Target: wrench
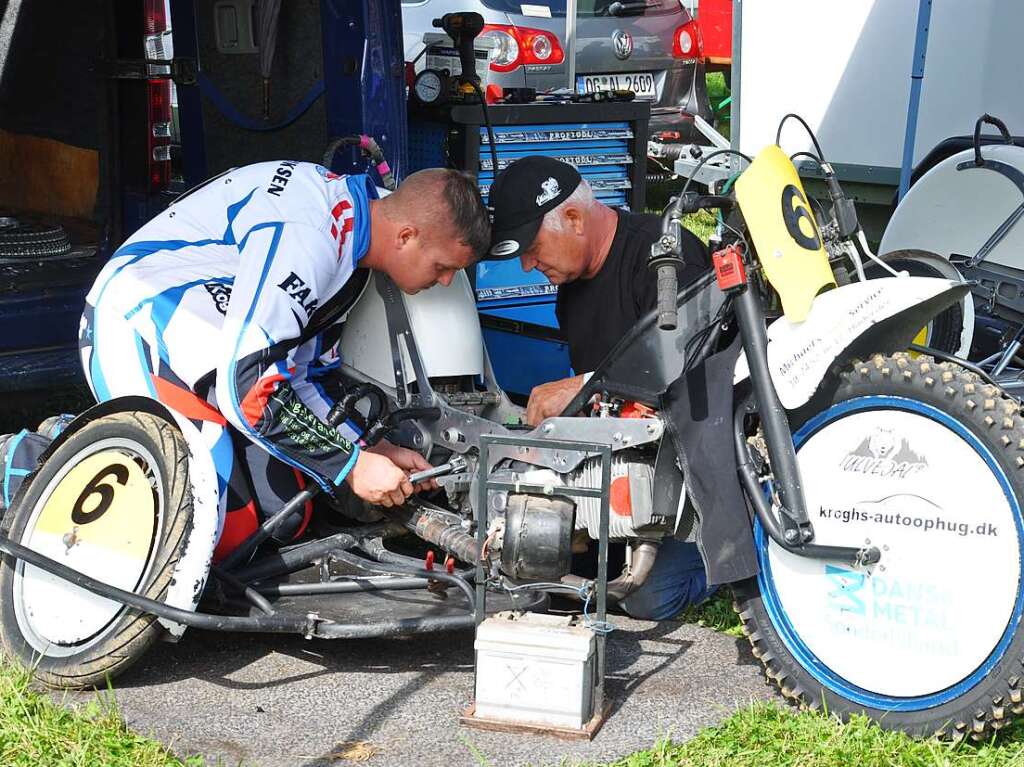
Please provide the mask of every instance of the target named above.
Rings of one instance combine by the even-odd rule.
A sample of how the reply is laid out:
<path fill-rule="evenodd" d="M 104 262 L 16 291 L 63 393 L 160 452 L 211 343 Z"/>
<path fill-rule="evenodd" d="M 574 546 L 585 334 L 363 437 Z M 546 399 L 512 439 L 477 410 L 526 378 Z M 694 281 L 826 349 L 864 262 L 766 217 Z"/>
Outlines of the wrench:
<path fill-rule="evenodd" d="M 463 456 L 457 456 L 448 462 L 437 466 L 430 469 L 410 474 L 408 478 L 411 484 L 415 485 L 421 482 L 440 476 L 451 473 L 460 472 L 466 469 L 468 464 Z"/>

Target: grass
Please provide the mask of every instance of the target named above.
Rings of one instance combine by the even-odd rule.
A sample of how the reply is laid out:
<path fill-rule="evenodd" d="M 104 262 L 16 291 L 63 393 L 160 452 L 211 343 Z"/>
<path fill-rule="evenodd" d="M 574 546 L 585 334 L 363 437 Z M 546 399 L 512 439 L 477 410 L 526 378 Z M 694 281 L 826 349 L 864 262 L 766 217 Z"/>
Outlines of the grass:
<path fill-rule="evenodd" d="M 4 661 L 0 661 L 0 765 L 11 767 L 199 767 L 204 763 L 197 757 L 190 757 L 183 762 L 172 754 L 164 745 L 131 732 L 121 716 L 111 694 L 103 693 L 84 705 L 72 708 L 58 704 L 32 687 L 29 673 Z"/>
<path fill-rule="evenodd" d="M 952 744 L 930 740 L 914 740 L 903 734 L 883 731 L 864 717 L 855 717 L 845 725 L 835 717 L 814 713 L 801 713 L 774 703 L 758 702 L 738 711 L 718 726 L 706 729 L 682 745 L 665 738 L 649 750 L 635 753 L 603 767 L 1018 767 L 1024 763 L 1024 728 L 1019 727 L 993 742 Z"/>
<path fill-rule="evenodd" d="M 708 73 L 706 80 L 706 85 L 710 104 L 716 115 L 715 121 L 717 130 L 726 138 L 730 137 L 731 104 L 721 106 L 731 95 L 725 81 L 724 74 L 720 72 Z"/>
<path fill-rule="evenodd" d="M 722 587 L 712 598 L 695 607 L 688 608 L 679 616 L 680 620 L 714 630 L 740 639 L 744 636 L 741 626 L 740 618 L 733 608 L 733 599 L 731 591 L 728 587 Z"/>

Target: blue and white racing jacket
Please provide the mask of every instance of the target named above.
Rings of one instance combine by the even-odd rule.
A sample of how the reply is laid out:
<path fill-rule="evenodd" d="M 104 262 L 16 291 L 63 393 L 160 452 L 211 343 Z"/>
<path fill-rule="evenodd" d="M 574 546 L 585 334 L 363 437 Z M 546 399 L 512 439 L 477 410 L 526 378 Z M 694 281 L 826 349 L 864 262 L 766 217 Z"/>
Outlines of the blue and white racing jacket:
<path fill-rule="evenodd" d="M 181 411 L 219 416 L 278 458 L 314 477 L 324 486 L 339 483 L 355 463 L 359 449 L 351 429 L 334 430 L 324 422 L 332 403 L 309 373 L 334 352 L 322 348 L 324 321 L 370 244 L 370 202 L 379 192 L 365 175 L 338 176 L 312 163 L 281 161 L 249 165 L 217 178 L 187 196 L 141 228 L 112 256 L 88 294 L 81 335 L 82 357 L 88 379 L 98 400 L 131 393 L 149 395 Z"/>

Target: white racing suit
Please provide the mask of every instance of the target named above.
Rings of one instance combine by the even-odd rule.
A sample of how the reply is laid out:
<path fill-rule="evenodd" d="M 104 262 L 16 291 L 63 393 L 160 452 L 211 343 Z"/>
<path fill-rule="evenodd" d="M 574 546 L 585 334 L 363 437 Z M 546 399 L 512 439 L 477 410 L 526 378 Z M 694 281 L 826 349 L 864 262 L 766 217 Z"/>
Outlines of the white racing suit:
<path fill-rule="evenodd" d="M 191 193 L 146 224 L 113 254 L 88 294 L 80 332 L 81 357 L 88 382 L 98 401 L 126 395 L 150 396 L 195 422 L 212 454 L 219 479 L 221 535 L 215 558 L 222 559 L 276 507 L 262 508 L 296 493 L 307 474 L 329 491 L 341 482 L 356 462 L 358 434 L 348 425 L 335 430 L 324 422 L 333 403 L 316 380 L 335 354 L 323 341 L 338 328 L 331 323 L 344 288 L 370 244 L 370 201 L 379 194 L 366 175 L 338 176 L 312 163 L 281 161 L 250 165 L 220 176 Z M 287 530 L 287 538 L 302 531 L 312 509 L 308 505 L 305 520 Z"/>

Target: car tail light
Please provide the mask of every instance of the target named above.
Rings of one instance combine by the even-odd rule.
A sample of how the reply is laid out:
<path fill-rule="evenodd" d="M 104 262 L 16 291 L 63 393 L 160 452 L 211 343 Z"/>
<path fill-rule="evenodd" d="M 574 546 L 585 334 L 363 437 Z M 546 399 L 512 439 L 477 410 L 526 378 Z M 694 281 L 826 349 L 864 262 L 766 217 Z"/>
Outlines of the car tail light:
<path fill-rule="evenodd" d="M 544 30 L 508 25 L 489 25 L 484 26 L 482 35 L 496 41 L 499 45 L 490 58 L 489 68 L 494 72 L 510 72 L 522 66 L 531 65 L 559 64 L 564 61 L 564 52 L 557 37 L 551 33 Z"/>
<path fill-rule="evenodd" d="M 672 54 L 674 58 L 703 59 L 703 41 L 699 25 L 694 19 L 686 24 L 676 29 L 673 38 L 673 47 Z"/>
<path fill-rule="evenodd" d="M 149 179 L 151 191 L 159 191 L 167 187 L 170 182 L 171 168 L 172 119 L 171 100 L 171 80 L 155 79 L 148 82 L 148 125 L 149 129 L 147 139 L 148 151 Z"/>
<path fill-rule="evenodd" d="M 167 20 L 166 9 L 163 0 L 145 0 L 145 9 L 144 28 L 146 35 L 152 35 L 161 34 L 167 30 Z"/>
<path fill-rule="evenodd" d="M 171 181 L 171 151 L 175 136 L 174 120 L 172 107 L 173 95 L 173 84 L 169 78 L 170 66 L 151 64 L 146 68 L 150 78 L 147 83 L 147 155 L 149 187 L 151 192 L 165 191 Z M 173 47 L 168 21 L 168 3 L 164 0 L 144 0 L 144 50 L 147 59 L 170 61 L 173 57 Z"/>

